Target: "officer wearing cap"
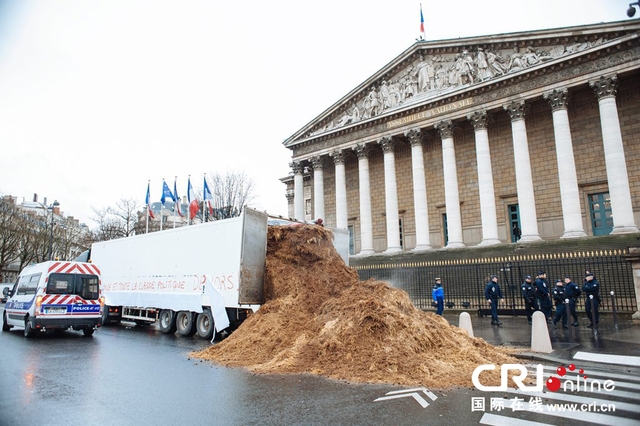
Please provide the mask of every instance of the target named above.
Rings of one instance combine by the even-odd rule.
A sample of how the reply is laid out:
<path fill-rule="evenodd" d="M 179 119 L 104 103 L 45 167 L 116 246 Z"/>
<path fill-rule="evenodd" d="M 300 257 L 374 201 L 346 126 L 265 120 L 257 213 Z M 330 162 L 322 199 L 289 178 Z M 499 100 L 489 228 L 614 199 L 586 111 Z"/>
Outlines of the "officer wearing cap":
<path fill-rule="evenodd" d="M 498 284 L 498 279 L 496 275 L 492 275 L 488 283 L 485 288 L 485 299 L 490 303 L 491 307 L 492 319 L 491 323 L 499 326 L 503 323 L 498 319 L 497 312 L 498 303 L 503 297 L 502 293 Z"/>
<path fill-rule="evenodd" d="M 581 290 L 576 284 L 572 282 L 570 276 L 565 276 L 565 290 L 567 297 L 569 300 L 569 311 L 574 320 L 571 326 L 579 326 L 578 317 L 576 310 L 576 305 L 577 299 L 581 294 Z"/>
<path fill-rule="evenodd" d="M 527 275 L 521 287 L 522 291 L 522 295 L 524 299 L 525 303 L 525 307 L 528 323 L 531 324 L 532 322 L 532 312 L 539 310 L 536 297 L 536 289 L 532 282 L 532 277 L 529 275 Z"/>
<path fill-rule="evenodd" d="M 590 270 L 586 271 L 586 276 L 582 290 L 585 294 L 585 307 L 586 313 L 591 323 L 587 328 L 592 328 L 594 325 L 594 320 L 596 326 L 599 324 L 599 304 L 600 300 L 599 291 L 600 286 L 598 282 L 594 277 L 593 273 Z M 593 311 L 592 311 L 590 299 L 593 297 Z"/>
<path fill-rule="evenodd" d="M 432 296 L 434 301 L 437 305 L 437 310 L 436 314 L 442 316 L 444 305 L 444 299 L 443 290 L 440 278 L 435 278 L 435 284 L 432 291 Z"/>
<path fill-rule="evenodd" d="M 536 292 L 538 300 L 539 308 L 545 315 L 548 323 L 551 319 L 552 309 L 552 304 L 549 295 L 549 289 L 546 282 L 546 275 L 544 271 L 539 271 L 535 282 Z"/>
<path fill-rule="evenodd" d="M 568 316 L 565 307 L 565 299 L 567 298 L 564 286 L 561 279 L 556 280 L 556 285 L 553 291 L 553 298 L 556 304 L 556 314 L 553 320 L 553 324 L 557 329 L 557 322 L 562 318 L 562 327 L 566 329 L 567 327 Z"/>

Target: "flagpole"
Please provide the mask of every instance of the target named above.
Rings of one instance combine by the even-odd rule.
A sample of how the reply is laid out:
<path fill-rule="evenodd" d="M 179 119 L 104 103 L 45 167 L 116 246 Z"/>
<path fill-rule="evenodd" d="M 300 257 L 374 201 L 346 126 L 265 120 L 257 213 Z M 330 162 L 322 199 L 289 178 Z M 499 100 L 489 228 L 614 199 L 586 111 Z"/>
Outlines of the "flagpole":
<path fill-rule="evenodd" d="M 205 189 L 203 185 L 203 223 L 205 223 Z M 204 173 L 204 180 L 206 183 L 206 173 Z"/>
<path fill-rule="evenodd" d="M 187 196 L 189 204 L 187 211 L 187 226 L 190 226 L 191 224 L 190 201 L 191 203 L 190 196 L 190 173 L 188 176 L 188 181 Z"/>
<path fill-rule="evenodd" d="M 160 225 L 160 231 L 164 230 L 163 229 L 163 219 L 164 203 L 161 203 L 161 208 Z M 164 198 L 164 190 L 165 180 L 163 177 L 163 189 L 162 187 L 163 196 Z"/>
<path fill-rule="evenodd" d="M 176 200 L 174 201 L 173 218 L 173 229 L 175 229 L 176 223 L 176 205 L 178 209 L 179 207 L 179 203 L 177 197 L 177 193 L 175 193 L 174 196 Z M 175 176 L 174 185 L 174 190 L 177 190 L 177 176 Z"/>
<path fill-rule="evenodd" d="M 147 197 L 147 201 L 146 224 L 146 229 L 145 233 L 148 233 L 149 225 L 149 214 L 150 206 L 148 198 L 148 195 Z M 148 180 L 148 190 L 150 185 L 150 180 Z"/>

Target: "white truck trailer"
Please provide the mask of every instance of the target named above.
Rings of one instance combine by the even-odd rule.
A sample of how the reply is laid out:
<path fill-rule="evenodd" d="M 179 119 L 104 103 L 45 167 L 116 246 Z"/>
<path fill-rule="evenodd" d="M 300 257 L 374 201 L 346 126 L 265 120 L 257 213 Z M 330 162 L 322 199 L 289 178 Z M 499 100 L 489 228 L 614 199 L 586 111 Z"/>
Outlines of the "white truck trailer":
<path fill-rule="evenodd" d="M 256 311 L 264 301 L 264 270 L 266 256 L 268 217 L 266 213 L 246 208 L 240 217 L 145 234 L 93 244 L 89 256 L 91 261 L 101 266 L 103 292 L 105 299 L 105 322 L 130 320 L 142 325 L 157 322 L 162 333 L 197 334 L 203 338 L 214 339 L 217 332 L 238 326 L 250 311 Z M 344 259 L 348 262 L 348 235 L 346 230 L 334 230 L 334 244 Z"/>

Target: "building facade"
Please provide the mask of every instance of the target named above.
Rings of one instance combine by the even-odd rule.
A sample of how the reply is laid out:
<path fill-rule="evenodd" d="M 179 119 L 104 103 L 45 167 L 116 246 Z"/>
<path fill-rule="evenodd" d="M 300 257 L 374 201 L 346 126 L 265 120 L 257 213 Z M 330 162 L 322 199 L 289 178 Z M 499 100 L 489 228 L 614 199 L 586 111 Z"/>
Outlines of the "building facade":
<path fill-rule="evenodd" d="M 328 225 L 349 229 L 352 235 L 352 254 L 497 244 L 516 240 L 519 232 L 522 241 L 637 232 L 640 215 L 640 27 L 637 20 L 575 27 L 439 41 L 419 41 L 284 142 L 292 152 L 292 173 L 281 181 L 286 184 L 290 216 L 300 219 L 323 218 Z"/>

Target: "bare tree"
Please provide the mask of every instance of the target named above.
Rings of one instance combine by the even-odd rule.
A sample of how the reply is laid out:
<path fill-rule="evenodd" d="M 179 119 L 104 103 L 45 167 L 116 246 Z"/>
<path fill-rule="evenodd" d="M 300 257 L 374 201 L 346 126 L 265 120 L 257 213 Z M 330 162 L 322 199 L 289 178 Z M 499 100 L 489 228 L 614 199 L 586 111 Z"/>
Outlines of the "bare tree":
<path fill-rule="evenodd" d="M 0 200 L 0 274 L 10 263 L 16 259 L 16 250 L 19 245 L 21 232 L 19 222 L 20 217 L 19 212 L 12 199 L 8 197 L 2 197 Z"/>
<path fill-rule="evenodd" d="M 137 224 L 139 220 L 138 207 L 138 203 L 133 199 L 121 199 L 113 206 L 101 209 L 93 208 L 94 216 L 92 219 L 98 225 L 94 232 L 95 241 L 103 241 L 130 236 L 136 234 Z"/>
<path fill-rule="evenodd" d="M 226 174 L 210 173 L 210 180 L 213 199 L 212 204 L 214 220 L 224 219 L 239 216 L 243 210 L 255 197 L 253 180 L 243 172 L 227 172 Z"/>

